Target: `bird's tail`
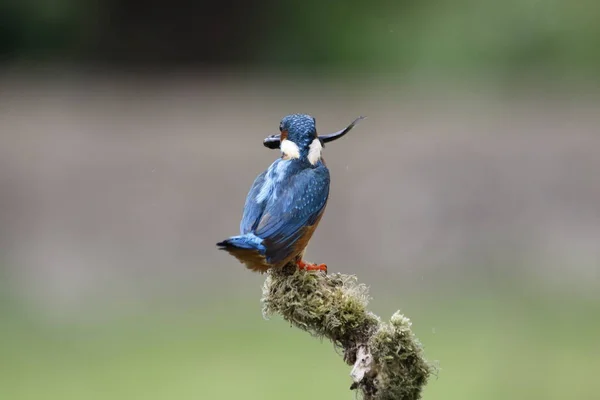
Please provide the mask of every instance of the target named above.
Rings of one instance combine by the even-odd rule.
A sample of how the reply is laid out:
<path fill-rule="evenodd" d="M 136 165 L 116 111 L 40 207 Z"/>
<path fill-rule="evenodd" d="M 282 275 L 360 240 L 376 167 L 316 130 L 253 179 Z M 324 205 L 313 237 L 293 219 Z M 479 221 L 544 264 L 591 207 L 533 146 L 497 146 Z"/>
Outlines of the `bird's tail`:
<path fill-rule="evenodd" d="M 250 250 L 254 250 L 258 251 L 263 255 L 266 249 L 264 245 L 262 244 L 263 240 L 257 236 L 251 233 L 242 235 L 234 236 L 227 239 L 216 244 L 222 250 L 229 250 L 227 251 L 238 249 Z"/>
<path fill-rule="evenodd" d="M 243 235 L 234 236 L 216 244 L 220 249 L 226 251 L 235 257 L 249 269 L 255 271 L 264 272 L 272 266 L 266 261 L 265 252 L 266 254 L 266 248 L 263 244 L 263 239 L 251 233 Z"/>

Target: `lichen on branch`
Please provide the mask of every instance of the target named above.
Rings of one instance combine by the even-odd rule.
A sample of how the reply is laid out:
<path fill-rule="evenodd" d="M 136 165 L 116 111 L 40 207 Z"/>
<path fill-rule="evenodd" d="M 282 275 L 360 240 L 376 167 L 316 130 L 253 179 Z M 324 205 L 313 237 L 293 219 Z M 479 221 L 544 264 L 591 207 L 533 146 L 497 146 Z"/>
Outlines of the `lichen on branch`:
<path fill-rule="evenodd" d="M 268 272 L 263 288 L 263 315 L 267 318 L 277 313 L 293 325 L 317 337 L 330 339 L 338 349 L 343 350 L 344 359 L 349 365 L 353 365 L 351 375 L 353 382 L 350 388 L 360 390 L 365 400 L 411 400 L 420 398 L 422 390 L 431 374 L 435 372 L 434 367 L 424 359 L 422 346 L 412 332 L 410 319 L 397 312 L 393 315 L 390 322 L 382 322 L 378 316 L 367 310 L 369 298 L 367 285 L 358 283 L 355 276 L 336 273 L 328 274 L 317 271 L 304 271 L 290 265 L 278 271 L 272 270 Z"/>

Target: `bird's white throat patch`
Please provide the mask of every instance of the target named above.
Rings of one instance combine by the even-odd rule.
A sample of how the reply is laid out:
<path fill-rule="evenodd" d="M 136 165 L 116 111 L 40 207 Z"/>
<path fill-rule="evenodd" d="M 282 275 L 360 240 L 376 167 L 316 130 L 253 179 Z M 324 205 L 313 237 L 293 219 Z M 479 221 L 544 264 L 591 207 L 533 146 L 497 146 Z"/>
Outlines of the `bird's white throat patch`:
<path fill-rule="evenodd" d="M 285 138 L 281 143 L 280 148 L 282 153 L 285 160 L 294 159 L 300 158 L 300 152 L 299 148 L 297 144 Z M 311 165 L 315 165 L 321 158 L 322 146 L 320 139 L 314 139 L 309 146 L 309 150 L 307 158 Z"/>
<path fill-rule="evenodd" d="M 318 138 L 313 140 L 309 147 L 308 159 L 311 164 L 314 165 L 321 159 L 322 146 L 321 142 Z"/>
<path fill-rule="evenodd" d="M 284 156 L 284 159 L 296 159 L 300 157 L 300 152 L 299 148 L 296 143 L 293 142 L 287 139 L 285 139 L 281 142 L 280 149 Z"/>

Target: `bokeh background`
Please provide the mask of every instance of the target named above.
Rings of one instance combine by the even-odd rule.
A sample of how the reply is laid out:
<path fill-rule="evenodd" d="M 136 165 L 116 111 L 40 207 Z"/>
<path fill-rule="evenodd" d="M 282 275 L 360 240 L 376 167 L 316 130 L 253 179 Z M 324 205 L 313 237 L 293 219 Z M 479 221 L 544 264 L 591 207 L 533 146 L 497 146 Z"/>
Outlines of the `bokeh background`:
<path fill-rule="evenodd" d="M 244 199 L 252 180 L 278 155 L 260 144 L 286 114 L 302 111 L 315 116 L 321 134 L 341 129 L 360 114 L 369 117 L 345 138 L 326 147 L 325 154 L 333 178 L 329 207 L 307 253 L 309 260 L 328 263 L 330 270 L 355 274 L 372 289 L 371 309 L 386 319 L 398 308 L 409 316 L 430 360 L 437 360 L 441 370 L 425 389 L 424 399 L 597 399 L 600 391 L 600 152 L 600 4 L 596 1 L 511 0 L 401 1 L 175 1 L 3 0 L 0 11 L 0 398 L 8 400 L 53 399 L 354 399 L 347 368 L 328 342 L 319 342 L 277 318 L 263 320 L 260 299 L 263 276 L 249 272 L 214 244 L 237 231 Z"/>

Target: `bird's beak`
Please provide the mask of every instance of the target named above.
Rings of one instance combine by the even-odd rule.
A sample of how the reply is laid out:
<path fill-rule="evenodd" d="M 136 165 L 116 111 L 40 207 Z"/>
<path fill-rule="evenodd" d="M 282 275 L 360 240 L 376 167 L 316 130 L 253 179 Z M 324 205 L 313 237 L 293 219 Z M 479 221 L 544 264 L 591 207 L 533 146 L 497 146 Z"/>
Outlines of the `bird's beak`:
<path fill-rule="evenodd" d="M 323 145 L 326 143 L 331 142 L 340 138 L 346 134 L 361 120 L 367 117 L 361 116 L 356 118 L 353 122 L 344 129 L 334 133 L 323 135 L 318 136 L 318 137 Z M 264 139 L 263 143 L 266 148 L 272 149 L 276 149 L 280 148 L 281 142 L 280 134 L 274 134 L 276 135 L 271 135 Z"/>
<path fill-rule="evenodd" d="M 280 148 L 281 141 L 280 136 L 280 134 L 274 134 L 276 135 L 271 135 L 264 139 L 263 143 L 265 147 L 269 148 L 270 149 L 276 149 Z"/>

